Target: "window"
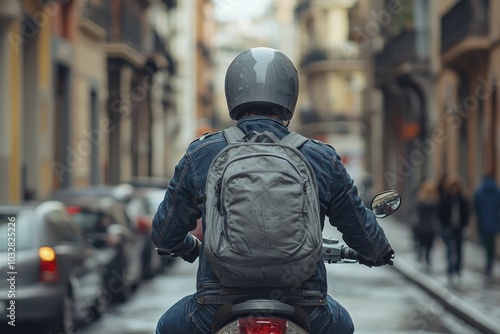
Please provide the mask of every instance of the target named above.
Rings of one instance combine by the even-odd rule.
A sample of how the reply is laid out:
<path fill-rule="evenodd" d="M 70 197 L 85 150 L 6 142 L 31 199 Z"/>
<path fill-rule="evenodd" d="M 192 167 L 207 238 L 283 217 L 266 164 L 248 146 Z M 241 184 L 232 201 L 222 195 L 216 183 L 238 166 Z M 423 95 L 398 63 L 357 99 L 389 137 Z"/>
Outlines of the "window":
<path fill-rule="evenodd" d="M 35 216 L 32 211 L 22 211 L 18 215 L 17 213 L 9 214 L 0 213 L 0 251 L 5 252 L 8 250 L 10 240 L 9 239 L 9 233 L 13 231 L 8 228 L 13 228 L 13 224 L 9 224 L 9 217 L 15 217 L 15 246 L 17 250 L 29 249 L 35 246 L 35 241 L 36 229 L 33 229 Z"/>
<path fill-rule="evenodd" d="M 46 223 L 46 235 L 48 240 L 51 244 L 55 244 L 63 242 L 82 242 L 83 238 L 81 230 L 72 218 L 66 212 L 60 211 L 52 211 L 46 215 L 45 219 Z"/>

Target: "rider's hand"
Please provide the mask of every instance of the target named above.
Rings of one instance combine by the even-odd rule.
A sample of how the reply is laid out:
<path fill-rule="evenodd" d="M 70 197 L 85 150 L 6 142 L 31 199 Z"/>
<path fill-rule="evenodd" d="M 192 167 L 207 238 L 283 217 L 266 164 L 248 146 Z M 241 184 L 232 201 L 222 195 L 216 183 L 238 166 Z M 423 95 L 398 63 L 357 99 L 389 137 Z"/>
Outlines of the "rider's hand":
<path fill-rule="evenodd" d="M 192 250 L 185 254 L 181 256 L 182 259 L 190 263 L 192 263 L 196 260 L 199 255 L 199 251 L 201 243 L 199 239 L 196 237 L 192 235 L 195 244 Z"/>
<path fill-rule="evenodd" d="M 379 267 L 385 265 L 393 265 L 393 260 L 395 256 L 395 253 L 393 249 L 389 246 L 390 248 L 386 255 L 382 259 L 376 260 L 369 260 L 365 259 L 361 256 L 359 256 L 359 263 L 365 265 L 369 267 Z"/>

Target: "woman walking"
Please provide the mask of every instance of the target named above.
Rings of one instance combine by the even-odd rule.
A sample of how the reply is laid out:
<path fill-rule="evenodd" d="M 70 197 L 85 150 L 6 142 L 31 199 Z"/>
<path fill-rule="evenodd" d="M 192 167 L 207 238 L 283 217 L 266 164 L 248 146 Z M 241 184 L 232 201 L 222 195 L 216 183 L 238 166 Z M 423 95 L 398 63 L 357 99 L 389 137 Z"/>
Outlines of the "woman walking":
<path fill-rule="evenodd" d="M 416 210 L 417 220 L 415 230 L 417 245 L 417 253 L 418 259 L 425 262 L 425 268 L 426 272 L 431 272 L 431 252 L 433 247 L 436 230 L 439 223 L 438 209 L 439 201 L 439 195 L 437 187 L 433 181 L 426 181 L 422 183 L 417 194 Z"/>
<path fill-rule="evenodd" d="M 447 249 L 448 271 L 448 276 L 450 283 L 455 284 L 460 280 L 460 275 L 462 263 L 462 255 L 463 229 L 467 226 L 469 217 L 469 204 L 464 193 L 463 185 L 461 179 L 457 176 L 452 176 L 447 179 L 445 186 L 445 190 L 442 196 L 440 206 L 440 217 L 442 237 Z"/>

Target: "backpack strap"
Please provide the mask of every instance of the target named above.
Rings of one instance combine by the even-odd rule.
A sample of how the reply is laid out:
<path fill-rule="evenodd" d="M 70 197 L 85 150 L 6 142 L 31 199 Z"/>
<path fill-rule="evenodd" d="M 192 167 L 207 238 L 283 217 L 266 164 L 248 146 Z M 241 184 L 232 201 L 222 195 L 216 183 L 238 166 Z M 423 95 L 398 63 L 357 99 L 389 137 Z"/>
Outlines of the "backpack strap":
<path fill-rule="evenodd" d="M 240 128 L 236 126 L 231 127 L 223 130 L 222 132 L 225 139 L 230 145 L 242 140 L 246 136 Z M 309 139 L 295 132 L 291 132 L 286 136 L 279 141 L 281 144 L 290 145 L 299 148 L 309 140 Z M 265 134 L 268 136 L 276 142 L 277 142 L 276 138 L 273 134 L 272 138 L 268 133 Z"/>
<path fill-rule="evenodd" d="M 231 127 L 223 130 L 223 135 L 225 139 L 228 144 L 233 144 L 242 139 L 245 135 L 242 130 L 238 127 L 237 126 L 233 126 Z"/>
<path fill-rule="evenodd" d="M 275 134 L 268 131 L 262 132 L 253 131 L 245 136 L 243 139 L 246 140 L 251 143 L 257 143 L 255 142 L 266 143 L 278 143 L 281 141 L 280 140 Z"/>
<path fill-rule="evenodd" d="M 295 132 L 292 132 L 288 134 L 288 135 L 281 139 L 280 143 L 282 144 L 294 146 L 294 147 L 299 148 L 309 140 L 309 139 Z"/>

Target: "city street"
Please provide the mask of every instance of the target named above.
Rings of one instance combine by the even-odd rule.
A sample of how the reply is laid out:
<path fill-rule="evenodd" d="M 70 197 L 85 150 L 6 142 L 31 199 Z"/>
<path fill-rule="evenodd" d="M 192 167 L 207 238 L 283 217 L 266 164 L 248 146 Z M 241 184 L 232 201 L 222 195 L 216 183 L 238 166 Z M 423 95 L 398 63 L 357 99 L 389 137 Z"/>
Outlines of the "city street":
<path fill-rule="evenodd" d="M 0 334 L 152 334 L 161 316 L 180 299 L 195 292 L 198 260 L 191 264 L 178 259 L 161 272 L 155 244 L 177 255 L 193 254 L 189 237 L 180 243 L 188 230 L 202 241 L 205 223 L 218 249 L 239 254 L 236 265 L 248 262 L 266 286 L 273 286 L 272 274 L 251 264 L 260 262 L 270 267 L 272 259 L 297 263 L 294 253 L 314 248 L 297 248 L 291 239 L 320 240 L 319 230 L 304 222 L 315 221 L 317 205 L 349 236 L 345 239 L 365 256 L 361 243 L 372 250 L 371 260 L 387 264 L 393 254 L 376 227 L 367 222 L 353 184 L 367 207 L 375 193 L 385 192 L 385 202 L 372 201 L 374 212 L 392 213 L 397 201 L 401 209 L 380 223 L 395 255 L 392 267 L 372 268 L 354 263 L 328 264 L 328 293 L 349 311 L 358 334 L 500 334 L 500 55 L 500 0 L 251 0 L 0 0 L 0 250 L 2 278 L 0 282 Z M 338 230 L 326 223 L 322 236 L 342 240 Z M 258 253 L 256 262 L 239 249 Z M 249 276 L 232 272 L 231 282 Z M 360 223 L 355 228 L 339 223 L 345 220 Z M 235 144 L 229 133 L 243 133 Z M 307 141 L 293 135 L 281 141 L 289 132 L 301 134 Z M 311 239 L 303 229 L 318 232 Z M 232 240 L 232 225 L 240 236 Z M 228 223 L 234 209 L 236 223 Z M 401 200 L 387 191 L 396 190 Z"/>
<path fill-rule="evenodd" d="M 356 264 L 329 266 L 329 276 L 330 292 L 349 310 L 356 326 L 356 333 L 368 334 L 409 333 L 474 333 L 474 331 L 462 324 L 456 319 L 446 314 L 440 306 L 390 268 L 380 268 L 374 269 L 366 268 Z M 183 296 L 193 291 L 196 266 L 178 261 L 172 269 L 140 287 L 136 294 L 125 304 L 112 306 L 109 311 L 103 318 L 84 329 L 82 334 L 139 334 L 154 333 L 155 325 L 162 312 Z"/>
<path fill-rule="evenodd" d="M 329 292 L 349 310 L 356 327 L 356 333 L 366 334 L 411 333 L 437 333 L 470 334 L 476 332 L 458 319 L 450 315 L 436 302 L 390 267 L 378 268 L 369 268 L 355 264 L 335 264 L 327 266 L 329 274 Z M 111 306 L 108 313 L 100 320 L 85 328 L 82 334 L 139 334 L 154 333 L 156 323 L 161 314 L 177 300 L 194 291 L 196 266 L 178 260 L 172 268 L 149 282 L 143 284 L 126 304 Z M 327 226 L 323 235 L 336 237 L 336 233 Z"/>
<path fill-rule="evenodd" d="M 333 264 L 327 266 L 329 281 L 329 293 L 348 309 L 355 324 L 357 334 L 389 334 L 412 333 L 427 334 L 436 333 L 471 334 L 480 333 L 467 325 L 461 320 L 447 312 L 441 305 L 422 290 L 404 277 L 394 267 L 370 268 L 356 264 Z M 191 264 L 178 260 L 173 266 L 151 280 L 143 283 L 126 303 L 120 304 L 111 304 L 103 317 L 78 332 L 84 334 L 150 334 L 154 332 L 157 321 L 164 311 L 184 296 L 194 291 L 197 263 Z M 25 328 L 18 325 L 12 333 L 37 333 L 36 327 Z M 325 236 L 338 238 L 338 232 L 327 225 L 324 232 Z M 389 237 L 394 236 L 390 221 L 385 224 Z M 398 246 L 405 238 L 394 240 Z M 398 263 L 406 259 L 400 256 Z"/>

